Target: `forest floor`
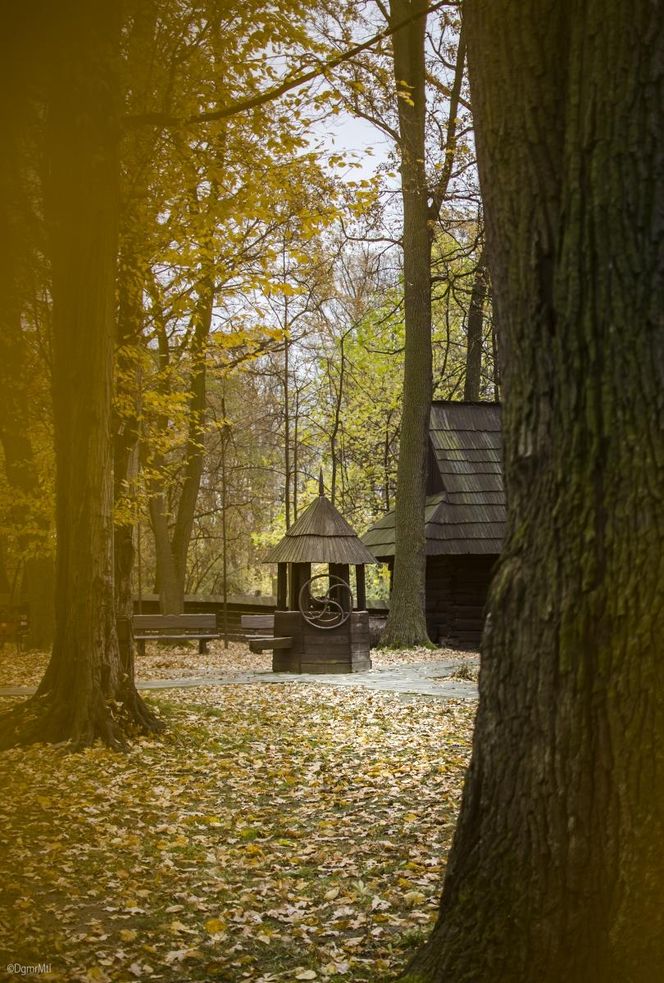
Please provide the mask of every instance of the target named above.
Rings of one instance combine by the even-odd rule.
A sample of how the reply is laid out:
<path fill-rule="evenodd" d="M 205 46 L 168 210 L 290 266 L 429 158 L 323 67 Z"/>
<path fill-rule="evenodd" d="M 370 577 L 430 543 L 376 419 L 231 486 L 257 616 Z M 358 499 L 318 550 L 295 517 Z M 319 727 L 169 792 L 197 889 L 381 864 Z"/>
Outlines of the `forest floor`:
<path fill-rule="evenodd" d="M 146 643 L 146 656 L 136 656 L 136 674 L 139 679 L 147 680 L 228 675 L 239 675 L 249 672 L 270 672 L 272 663 L 272 652 L 252 653 L 245 643 L 230 642 L 225 649 L 223 641 L 208 642 L 209 652 L 199 655 L 196 643 L 181 645 L 153 642 Z M 473 679 L 477 677 L 473 669 L 477 661 L 477 653 L 441 648 L 416 648 L 405 650 L 371 650 L 373 669 L 393 669 L 438 662 L 445 659 L 453 659 L 460 667 L 467 665 L 468 673 L 460 673 L 462 678 Z M 16 651 L 14 646 L 0 647 L 0 687 L 15 685 L 36 687 L 43 675 L 48 661 L 48 653 L 39 651 Z"/>
<path fill-rule="evenodd" d="M 259 684 L 151 692 L 149 701 L 168 723 L 164 735 L 137 741 L 125 755 L 98 746 L 76 756 L 46 745 L 6 752 L 0 758 L 1 784 L 8 792 L 0 803 L 4 847 L 0 852 L 0 880 L 5 914 L 0 915 L 0 980 L 7 965 L 50 964 L 46 979 L 81 981 L 150 980 L 270 983 L 309 980 L 352 983 L 394 980 L 433 923 L 470 748 L 475 704 L 422 697 L 404 704 L 397 694 L 299 684 Z M 199 654 L 155 648 L 136 667 L 144 679 L 203 671 Z M 270 657 L 214 645 L 208 661 L 210 673 L 268 669 Z M 23 685 L 37 683 L 45 659 L 25 654 L 1 680 Z M 442 655 L 421 650 L 411 653 L 375 653 L 391 667 Z"/>

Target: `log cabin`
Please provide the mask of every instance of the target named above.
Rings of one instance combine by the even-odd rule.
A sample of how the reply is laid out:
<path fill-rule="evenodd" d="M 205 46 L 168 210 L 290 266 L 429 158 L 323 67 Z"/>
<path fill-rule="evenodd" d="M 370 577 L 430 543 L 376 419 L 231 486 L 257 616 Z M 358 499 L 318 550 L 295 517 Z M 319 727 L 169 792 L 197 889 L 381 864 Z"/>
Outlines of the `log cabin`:
<path fill-rule="evenodd" d="M 497 403 L 434 401 L 430 415 L 426 510 L 425 515 L 426 545 L 426 615 L 429 634 L 434 642 L 460 648 L 476 648 L 480 641 L 491 574 L 502 549 L 506 515 L 502 471 L 501 406 Z M 395 547 L 395 516 L 392 510 L 372 526 L 361 539 L 377 558 L 393 567 Z"/>

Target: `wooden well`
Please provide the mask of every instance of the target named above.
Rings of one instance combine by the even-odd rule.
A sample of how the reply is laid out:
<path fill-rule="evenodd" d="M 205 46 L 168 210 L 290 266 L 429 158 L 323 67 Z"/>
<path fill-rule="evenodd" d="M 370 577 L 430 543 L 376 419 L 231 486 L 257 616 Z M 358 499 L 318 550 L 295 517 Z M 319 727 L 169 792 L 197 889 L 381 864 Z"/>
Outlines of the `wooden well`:
<path fill-rule="evenodd" d="M 262 639 L 264 648 L 273 648 L 273 671 L 305 673 L 345 673 L 366 671 L 371 668 L 368 614 L 366 604 L 364 565 L 377 560 L 361 542 L 352 528 L 324 495 L 321 477 L 318 498 L 314 500 L 264 561 L 278 564 L 277 606 L 274 622 L 274 637 Z M 312 579 L 312 564 L 327 564 L 327 573 Z M 351 589 L 350 566 L 355 566 L 355 592 Z"/>
<path fill-rule="evenodd" d="M 289 649 L 273 649 L 273 672 L 319 673 L 339 673 L 364 672 L 371 668 L 369 637 L 369 619 L 367 611 L 353 611 L 345 623 L 333 629 L 321 630 L 307 623 L 299 611 L 279 611 L 275 613 L 275 636 L 292 637 L 293 643 Z"/>

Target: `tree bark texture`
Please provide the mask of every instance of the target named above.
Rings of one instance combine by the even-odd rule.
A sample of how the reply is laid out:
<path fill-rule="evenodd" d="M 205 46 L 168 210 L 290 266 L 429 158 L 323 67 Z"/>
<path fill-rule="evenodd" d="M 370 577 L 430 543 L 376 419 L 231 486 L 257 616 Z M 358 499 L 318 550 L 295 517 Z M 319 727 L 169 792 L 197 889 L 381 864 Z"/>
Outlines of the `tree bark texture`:
<path fill-rule="evenodd" d="M 53 389 L 56 462 L 56 631 L 51 660 L 36 697 L 6 715 L 0 725 L 0 746 L 36 741 L 70 741 L 75 748 L 100 738 L 111 745 L 119 745 L 130 727 L 150 725 L 132 683 L 122 672 L 116 632 L 113 589 L 112 522 L 113 486 L 111 419 L 115 271 L 117 250 L 119 102 L 118 64 L 120 41 L 119 9 L 94 0 L 84 5 L 68 0 L 58 5 L 50 26 L 50 82 L 48 96 L 46 213 L 52 269 L 53 325 Z"/>
<path fill-rule="evenodd" d="M 398 100 L 401 147 L 401 181 L 404 218 L 403 225 L 405 339 L 403 405 L 395 507 L 396 541 L 394 577 L 388 621 L 380 644 L 386 646 L 405 646 L 429 643 L 424 612 L 426 548 L 424 521 L 428 427 L 432 390 L 431 318 L 431 285 L 430 280 L 431 242 L 425 162 L 425 79 L 424 46 L 426 18 L 423 14 L 393 35 L 394 71 Z M 427 8 L 426 0 L 390 0 L 391 21 L 397 23 Z"/>
<path fill-rule="evenodd" d="M 34 201 L 37 166 L 37 152 L 30 134 L 35 125 L 36 101 L 34 89 L 41 81 L 40 54 L 43 39 L 34 24 L 34 10 L 28 2 L 19 9 L 8 9 L 4 27 L 5 42 L 0 57 L 0 131 L 4 137 L 0 158 L 0 355 L 0 435 L 8 484 L 16 491 L 15 518 L 17 527 L 33 526 L 32 532 L 20 538 L 19 545 L 21 570 L 18 578 L 12 570 L 12 583 L 6 586 L 20 589 L 21 598 L 29 604 L 29 634 L 26 641 L 31 648 L 48 648 L 53 641 L 53 617 L 54 565 L 49 543 L 50 525 L 40 510 L 30 510 L 29 502 L 39 502 L 39 480 L 30 433 L 31 390 L 35 368 L 30 362 L 23 321 L 33 288 L 39 245 L 36 235 L 38 204 Z"/>
<path fill-rule="evenodd" d="M 406 980 L 443 983 L 653 983 L 664 978 L 664 634 L 664 211 L 662 184 L 664 153 L 664 7 L 644 0 L 632 3 L 468 0 L 465 12 L 490 269 L 500 325 L 504 394 L 504 465 L 509 514 L 507 543 L 491 591 L 483 644 L 479 706 L 472 757 L 436 928 L 406 973 Z"/>

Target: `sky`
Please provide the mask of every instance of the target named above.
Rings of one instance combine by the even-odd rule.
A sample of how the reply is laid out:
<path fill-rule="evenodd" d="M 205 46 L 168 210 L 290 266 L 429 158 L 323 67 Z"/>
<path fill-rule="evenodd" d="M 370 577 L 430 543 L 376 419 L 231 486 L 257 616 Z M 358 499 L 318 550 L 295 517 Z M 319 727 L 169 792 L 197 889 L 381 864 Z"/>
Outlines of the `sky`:
<path fill-rule="evenodd" d="M 379 164 L 385 162 L 392 142 L 379 130 L 368 122 L 345 113 L 335 116 L 331 116 L 316 125 L 313 132 L 316 137 L 321 136 L 330 149 L 342 151 L 354 151 L 362 167 L 352 169 L 350 176 L 354 179 L 371 177 Z M 372 154 L 365 153 L 369 147 L 373 150 Z"/>

